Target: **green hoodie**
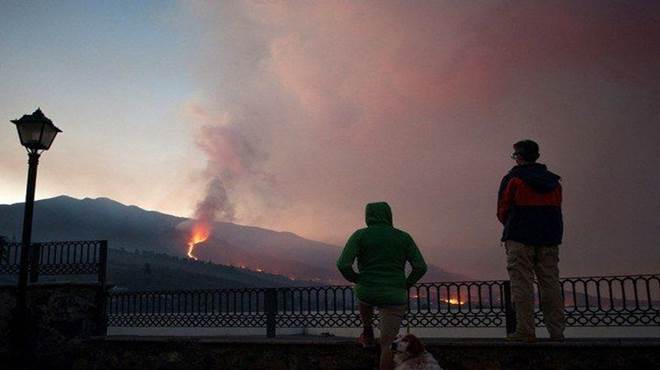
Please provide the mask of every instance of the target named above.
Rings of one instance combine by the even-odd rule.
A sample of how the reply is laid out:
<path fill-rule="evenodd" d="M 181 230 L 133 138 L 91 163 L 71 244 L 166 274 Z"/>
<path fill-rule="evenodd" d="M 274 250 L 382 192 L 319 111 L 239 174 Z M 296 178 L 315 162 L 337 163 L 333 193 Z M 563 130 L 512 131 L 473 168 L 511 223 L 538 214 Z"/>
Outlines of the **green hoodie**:
<path fill-rule="evenodd" d="M 407 289 L 415 284 L 425 273 L 427 269 L 426 263 L 411 236 L 407 233 L 393 227 L 391 210 L 388 204 L 384 202 L 366 204 L 366 221 L 367 227 L 356 231 L 349 239 L 337 262 L 337 268 L 348 281 L 355 283 L 355 293 L 360 301 L 372 305 L 399 305 L 407 303 Z M 410 274 L 406 279 L 405 272 L 405 264 L 408 260 L 413 268 Z M 352 266 L 357 257 L 359 272 L 354 271 Z"/>

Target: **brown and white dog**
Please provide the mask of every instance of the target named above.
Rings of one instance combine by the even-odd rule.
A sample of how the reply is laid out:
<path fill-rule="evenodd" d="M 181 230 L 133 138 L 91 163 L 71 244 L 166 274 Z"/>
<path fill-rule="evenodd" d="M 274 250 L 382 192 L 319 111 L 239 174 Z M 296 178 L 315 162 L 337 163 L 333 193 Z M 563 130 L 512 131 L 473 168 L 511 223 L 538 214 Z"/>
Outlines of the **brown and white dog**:
<path fill-rule="evenodd" d="M 432 354 L 426 351 L 420 340 L 415 336 L 411 334 L 408 334 L 404 336 L 399 335 L 392 343 L 391 348 L 394 354 L 395 370 L 442 370 L 442 369 Z"/>

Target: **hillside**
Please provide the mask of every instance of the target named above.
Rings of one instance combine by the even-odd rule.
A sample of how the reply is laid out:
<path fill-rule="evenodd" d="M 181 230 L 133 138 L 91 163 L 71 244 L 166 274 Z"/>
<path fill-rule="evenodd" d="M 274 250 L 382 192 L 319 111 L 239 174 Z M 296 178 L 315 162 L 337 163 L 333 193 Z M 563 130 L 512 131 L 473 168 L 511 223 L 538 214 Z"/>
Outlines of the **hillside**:
<path fill-rule="evenodd" d="M 185 257 L 187 243 L 190 236 L 189 225 L 191 220 L 122 204 L 107 198 L 89 199 L 77 199 L 65 196 L 36 201 L 35 209 L 33 241 L 58 240 L 108 240 L 111 249 L 137 250 L 143 253 L 164 254 L 177 257 Z M 345 284 L 335 267 L 335 262 L 340 252 L 339 247 L 303 238 L 288 232 L 278 232 L 261 228 L 217 221 L 213 226 L 210 238 L 196 247 L 195 254 L 202 260 L 224 265 L 242 266 L 251 270 L 261 270 L 299 280 Z M 0 205 L 0 235 L 6 235 L 11 239 L 20 237 L 24 204 Z M 466 277 L 446 272 L 436 266 L 430 265 L 429 271 L 423 280 L 462 280 Z"/>
<path fill-rule="evenodd" d="M 206 289 L 220 288 L 278 287 L 310 285 L 310 282 L 292 280 L 284 276 L 250 270 L 234 266 L 219 265 L 209 262 L 201 262 L 181 257 L 147 251 L 129 251 L 118 249 L 110 249 L 108 263 L 108 282 L 121 290 L 191 289 L 196 288 Z"/>

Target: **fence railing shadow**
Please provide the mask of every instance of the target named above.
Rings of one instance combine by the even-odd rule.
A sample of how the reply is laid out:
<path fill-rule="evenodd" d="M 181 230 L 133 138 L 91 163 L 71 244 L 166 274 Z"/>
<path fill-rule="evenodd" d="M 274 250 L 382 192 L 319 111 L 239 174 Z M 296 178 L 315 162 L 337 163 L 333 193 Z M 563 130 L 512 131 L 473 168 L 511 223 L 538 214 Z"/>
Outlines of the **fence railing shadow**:
<path fill-rule="evenodd" d="M 64 276 L 81 275 L 93 276 L 98 283 L 105 286 L 107 269 L 107 240 L 95 240 L 93 241 L 61 241 L 33 243 L 29 249 L 30 256 L 28 270 L 31 283 L 39 282 L 40 277 L 50 277 L 54 278 Z M 12 278 L 17 278 L 20 270 L 20 257 L 22 244 L 18 243 L 8 243 L 0 246 L 0 276 Z"/>
<path fill-rule="evenodd" d="M 274 336 L 277 328 L 356 328 L 361 326 L 355 295 L 351 286 L 308 286 L 300 287 L 226 289 L 203 289 L 160 291 L 112 291 L 99 299 L 100 310 L 105 311 L 108 327 L 192 327 L 265 328 L 268 336 Z M 660 274 L 572 277 L 561 279 L 567 327 L 580 327 L 660 326 Z M 420 283 L 409 289 L 407 314 L 402 325 L 421 328 L 458 327 L 463 328 L 506 328 L 507 332 L 515 331 L 515 308 L 512 303 L 510 282 L 505 280 Z M 34 283 L 45 277 L 80 275 L 92 276 L 101 286 L 105 288 L 108 250 L 107 241 L 63 241 L 35 243 L 30 248 L 30 281 Z M 0 245 L 0 276 L 16 276 L 19 272 L 21 244 L 16 243 Z M 541 296 L 536 288 L 536 325 L 543 326 L 543 316 L 538 306 Z M 379 315 L 376 311 L 375 322 L 378 325 Z"/>
<path fill-rule="evenodd" d="M 189 290 L 129 292 L 111 292 L 107 301 L 108 325 L 116 327 L 230 327 L 266 328 L 268 336 L 274 336 L 277 328 L 356 328 L 361 326 L 356 299 L 351 286 L 311 286 L 305 287 Z M 447 327 L 478 328 L 505 327 L 509 333 L 515 330 L 515 309 L 511 303 L 510 282 L 503 280 L 487 281 L 439 282 L 418 284 L 409 290 L 408 310 L 402 326 L 429 328 Z M 618 326 L 660 326 L 660 274 L 591 277 L 575 277 L 561 279 L 568 327 Z M 543 318 L 538 306 L 540 299 L 537 292 L 536 323 L 543 326 Z M 375 319 L 377 325 L 380 316 L 376 312 Z"/>

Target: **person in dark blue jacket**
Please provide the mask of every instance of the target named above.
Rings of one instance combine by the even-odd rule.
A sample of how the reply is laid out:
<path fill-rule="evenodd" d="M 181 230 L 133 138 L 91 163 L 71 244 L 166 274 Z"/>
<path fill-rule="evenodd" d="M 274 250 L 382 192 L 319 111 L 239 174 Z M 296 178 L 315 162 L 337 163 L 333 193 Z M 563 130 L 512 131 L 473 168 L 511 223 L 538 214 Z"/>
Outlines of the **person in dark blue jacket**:
<path fill-rule="evenodd" d="M 514 144 L 514 151 L 512 157 L 517 163 L 502 180 L 499 187 L 497 217 L 504 226 L 502 240 L 506 246 L 507 260 L 507 268 L 511 282 L 512 298 L 516 313 L 517 331 L 507 338 L 513 341 L 535 342 L 536 338 L 534 320 L 534 275 L 536 275 L 541 296 L 540 304 L 551 340 L 563 340 L 564 316 L 558 265 L 558 245 L 562 243 L 563 223 L 561 206 L 562 200 L 562 189 L 559 176 L 549 171 L 545 165 L 536 162 L 540 156 L 538 144 L 531 140 L 523 140 Z"/>

